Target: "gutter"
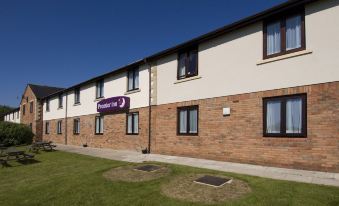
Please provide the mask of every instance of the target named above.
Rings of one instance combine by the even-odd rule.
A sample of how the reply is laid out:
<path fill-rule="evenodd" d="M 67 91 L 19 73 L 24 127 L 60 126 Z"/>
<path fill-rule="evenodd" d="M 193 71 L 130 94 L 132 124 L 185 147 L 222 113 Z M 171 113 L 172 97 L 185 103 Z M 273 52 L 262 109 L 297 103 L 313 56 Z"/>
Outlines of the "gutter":
<path fill-rule="evenodd" d="M 152 133 L 151 135 L 152 130 L 151 125 L 152 117 L 152 113 L 151 96 L 151 82 L 152 84 L 151 77 L 151 70 L 152 68 L 150 63 L 145 59 L 144 60 L 145 64 L 149 66 L 148 71 L 149 69 L 149 101 L 148 105 L 149 110 L 148 119 L 149 119 L 148 124 L 149 131 L 148 132 L 148 144 L 147 153 L 150 154 L 151 152 L 151 141 Z"/>

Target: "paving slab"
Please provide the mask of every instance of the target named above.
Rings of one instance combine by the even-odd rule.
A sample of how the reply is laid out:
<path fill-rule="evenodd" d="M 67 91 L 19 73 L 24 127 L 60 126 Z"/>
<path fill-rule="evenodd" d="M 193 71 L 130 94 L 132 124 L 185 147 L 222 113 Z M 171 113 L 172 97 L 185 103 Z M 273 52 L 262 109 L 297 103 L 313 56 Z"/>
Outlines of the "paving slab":
<path fill-rule="evenodd" d="M 57 144 L 57 150 L 75 153 L 97 157 L 120 161 L 139 163 L 146 161 L 151 161 L 176 164 L 209 169 L 220 171 L 237 173 L 274 179 L 300 182 L 317 184 L 335 186 L 339 187 L 339 173 L 336 173 L 313 171 L 281 168 L 247 164 L 228 162 L 219 161 L 185 157 L 155 154 L 141 154 L 141 152 L 122 150 L 116 150 L 104 148 L 96 148 Z"/>

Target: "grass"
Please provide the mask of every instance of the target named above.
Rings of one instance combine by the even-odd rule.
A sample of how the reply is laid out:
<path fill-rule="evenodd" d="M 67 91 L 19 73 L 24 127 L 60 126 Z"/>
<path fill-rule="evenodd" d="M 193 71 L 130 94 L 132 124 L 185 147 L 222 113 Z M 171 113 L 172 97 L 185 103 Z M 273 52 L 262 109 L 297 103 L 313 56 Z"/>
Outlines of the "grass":
<path fill-rule="evenodd" d="M 24 165 L 14 162 L 10 162 L 12 167 L 0 168 L 0 205 L 8 206 L 15 205 L 122 205 L 130 206 L 131 205 L 163 205 L 161 206 L 173 205 L 177 206 L 184 205 L 204 205 L 168 198 L 161 193 L 161 189 L 162 185 L 169 183 L 173 178 L 182 175 L 205 173 L 221 174 L 233 177 L 246 182 L 250 185 L 252 192 L 240 199 L 219 204 L 220 205 L 306 205 L 339 205 L 339 188 L 335 187 L 317 185 L 275 180 L 250 176 L 229 173 L 225 173 L 202 169 L 175 165 L 167 165 L 171 170 L 171 174 L 162 178 L 144 182 L 113 182 L 104 178 L 103 173 L 114 167 L 130 165 L 129 163 L 109 160 L 81 155 L 68 153 L 58 151 L 56 152 L 42 152 L 36 156 L 37 163 Z"/>

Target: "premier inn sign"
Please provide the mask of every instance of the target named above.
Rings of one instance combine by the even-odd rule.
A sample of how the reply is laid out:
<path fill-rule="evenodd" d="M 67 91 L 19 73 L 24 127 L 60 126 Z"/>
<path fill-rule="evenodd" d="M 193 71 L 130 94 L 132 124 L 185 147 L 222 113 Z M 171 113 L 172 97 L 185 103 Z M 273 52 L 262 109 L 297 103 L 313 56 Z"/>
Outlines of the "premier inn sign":
<path fill-rule="evenodd" d="M 102 100 L 97 103 L 97 112 L 101 113 L 118 112 L 125 111 L 129 109 L 130 105 L 130 99 L 129 97 L 121 96 L 116 96 L 118 97 L 113 97 Z"/>

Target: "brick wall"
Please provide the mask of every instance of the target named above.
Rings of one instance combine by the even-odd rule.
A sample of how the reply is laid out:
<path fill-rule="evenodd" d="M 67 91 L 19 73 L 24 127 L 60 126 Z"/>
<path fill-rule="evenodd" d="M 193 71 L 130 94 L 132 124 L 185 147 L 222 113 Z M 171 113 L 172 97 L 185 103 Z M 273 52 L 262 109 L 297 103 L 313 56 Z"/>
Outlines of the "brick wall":
<path fill-rule="evenodd" d="M 39 111 L 40 107 L 41 107 L 40 103 L 36 98 L 33 92 L 29 86 L 27 86 L 20 104 L 20 123 L 24 124 L 28 126 L 32 123 L 32 131 L 35 135 L 34 139 L 40 140 L 42 137 L 42 116 L 39 117 L 41 118 L 38 118 L 40 114 Z M 30 102 L 33 101 L 33 109 L 34 107 L 32 114 L 30 111 Z M 24 116 L 23 114 L 23 105 L 26 105 L 25 114 Z"/>
<path fill-rule="evenodd" d="M 152 152 L 156 153 L 203 158 L 226 161 L 247 163 L 281 167 L 339 172 L 339 82 L 329 83 L 268 91 L 246 94 L 192 101 L 161 105 L 153 107 L 153 117 L 154 119 L 152 131 Z M 263 137 L 263 97 L 276 96 L 300 93 L 307 93 L 307 131 L 308 135 L 307 138 L 283 138 Z M 176 132 L 177 122 L 177 106 L 199 105 L 199 136 L 177 136 Z M 231 115 L 226 117 L 222 115 L 222 107 L 231 107 Z"/>
<path fill-rule="evenodd" d="M 133 150 L 140 151 L 148 146 L 148 108 L 140 108 L 131 110 L 131 112 L 139 112 L 139 135 L 126 135 L 126 113 L 112 114 L 104 115 L 104 131 L 103 135 L 95 135 L 95 114 L 69 118 L 67 120 L 67 144 L 80 146 L 87 143 L 89 147 L 108 148 L 118 149 L 123 150 Z M 44 134 L 43 139 L 48 141 L 50 140 L 57 143 L 65 144 L 65 127 L 66 123 L 65 119 L 62 119 L 62 135 L 57 134 L 57 120 L 50 120 L 50 134 Z M 73 134 L 73 122 L 74 118 L 80 118 L 80 134 L 77 135 Z M 44 121 L 44 127 L 46 122 Z"/>

